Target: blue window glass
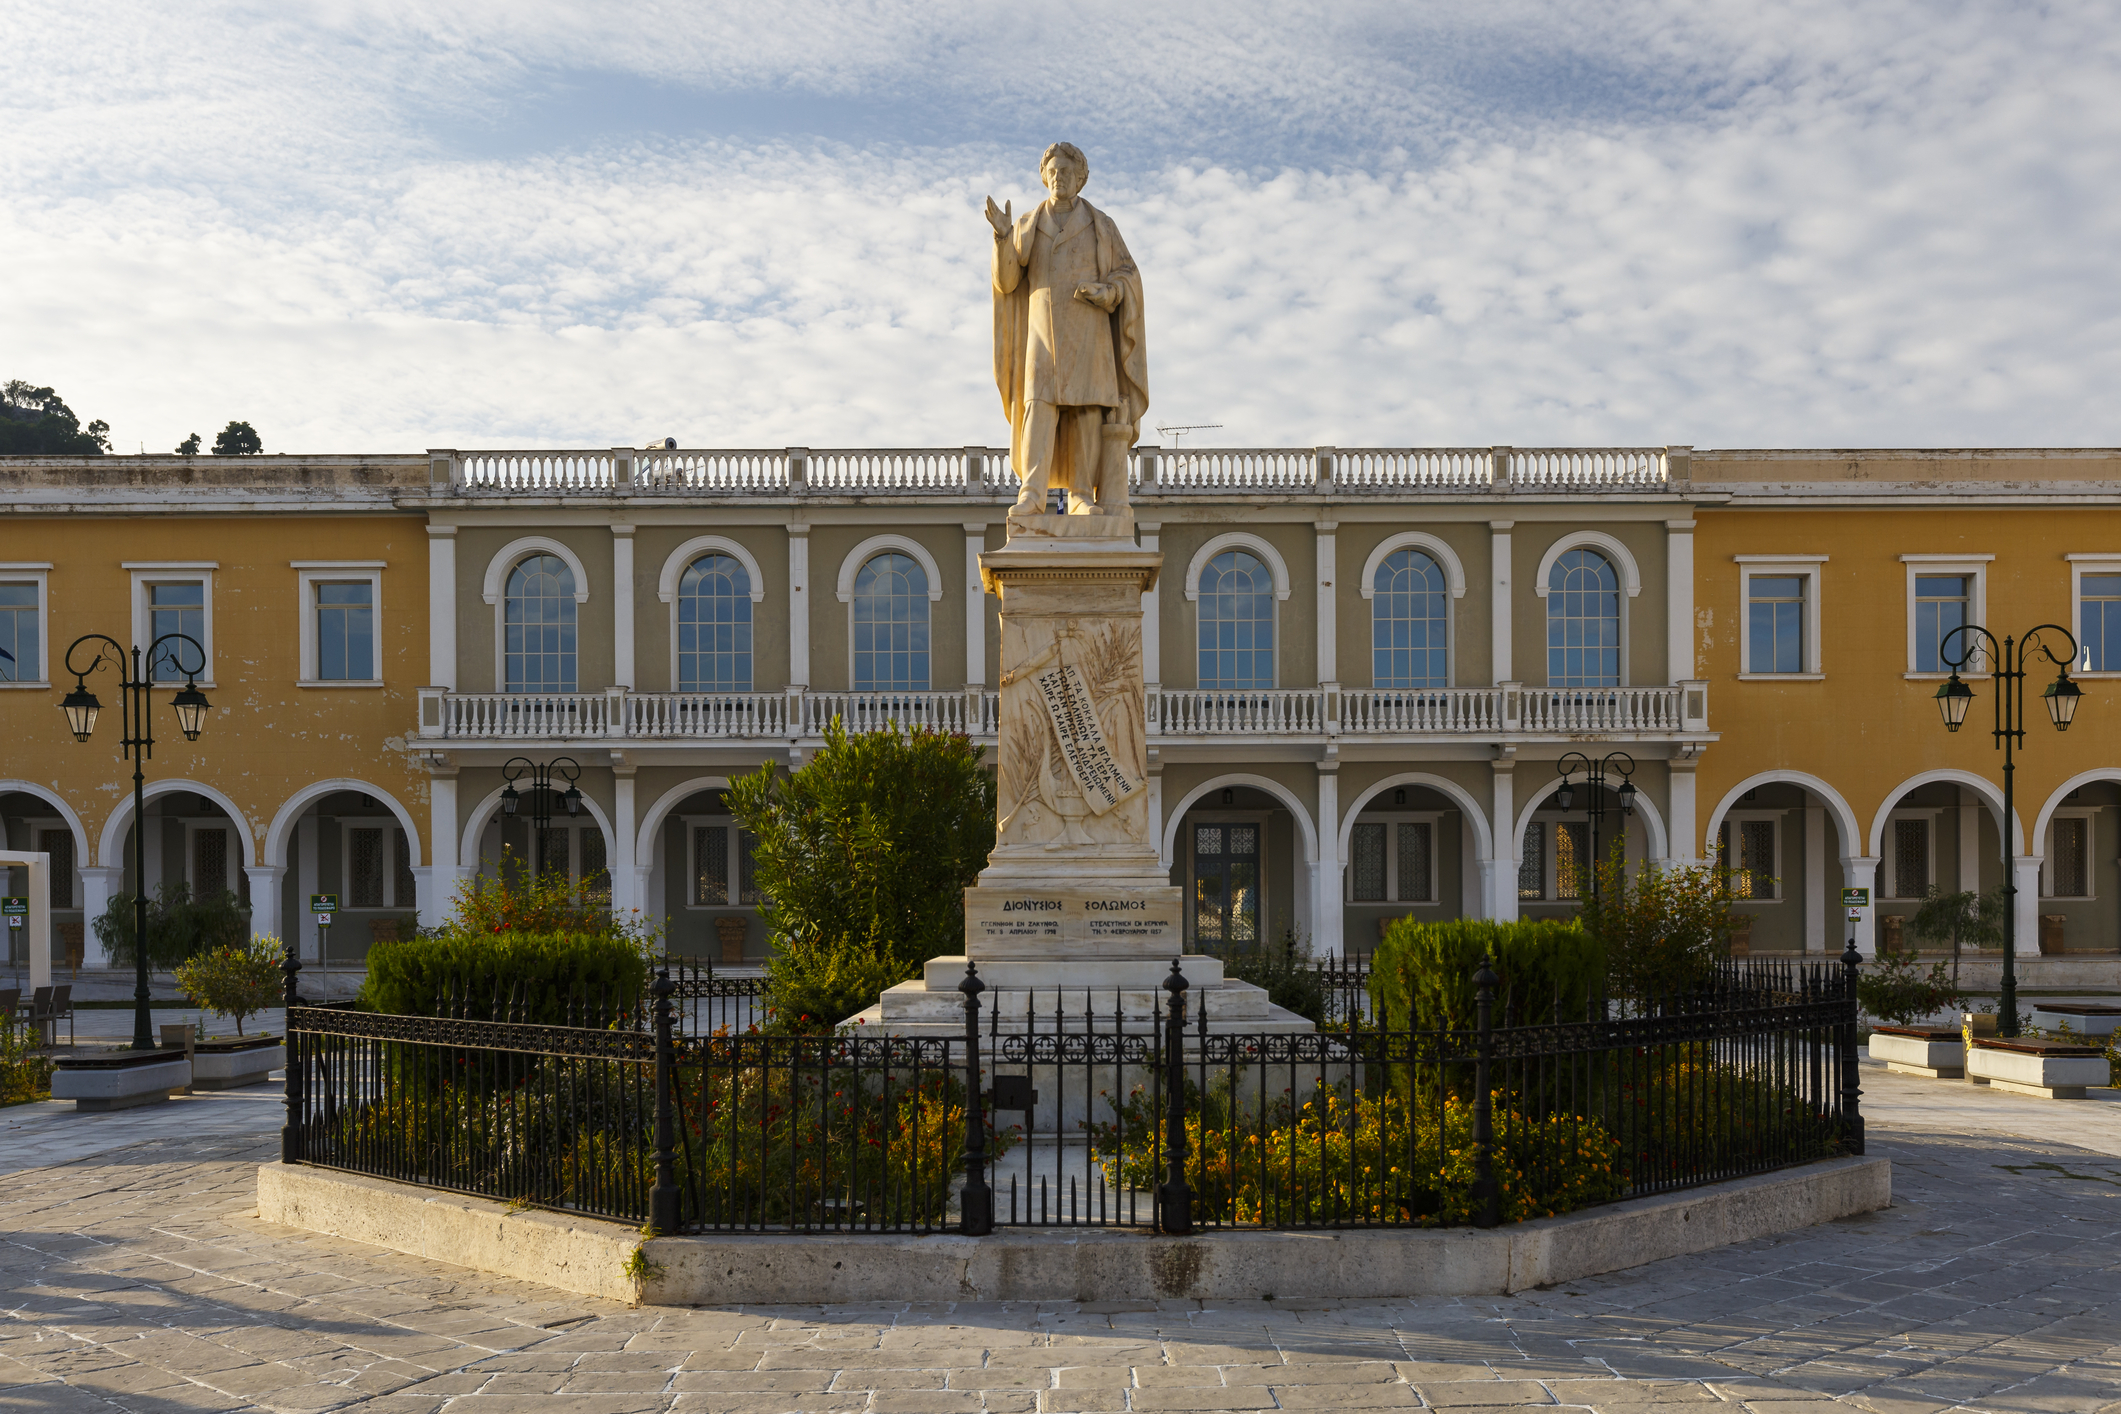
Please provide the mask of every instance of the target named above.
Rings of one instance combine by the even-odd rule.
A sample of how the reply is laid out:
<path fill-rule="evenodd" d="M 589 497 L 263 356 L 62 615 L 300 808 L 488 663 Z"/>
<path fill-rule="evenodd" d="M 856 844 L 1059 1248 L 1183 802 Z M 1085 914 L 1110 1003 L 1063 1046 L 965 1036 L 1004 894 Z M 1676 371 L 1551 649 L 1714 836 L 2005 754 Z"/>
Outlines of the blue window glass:
<path fill-rule="evenodd" d="M 1612 687 L 1620 684 L 1620 593 L 1618 577 L 1611 563 L 1602 555 L 1586 548 L 1565 552 L 1551 568 L 1547 601 L 1548 635 L 1548 685 L 1559 687 Z"/>
<path fill-rule="evenodd" d="M 1248 552 L 1232 550 L 1215 555 L 1201 573 L 1198 598 L 1199 686 L 1205 690 L 1263 690 L 1275 687 L 1275 601 L 1273 581 L 1268 567 Z"/>
<path fill-rule="evenodd" d="M 2086 574 L 2081 577 L 2080 644 L 2079 670 L 2104 672 L 2121 671 L 2121 575 L 2100 575 Z"/>
<path fill-rule="evenodd" d="M 504 608 L 505 691 L 525 693 L 573 692 L 577 690 L 577 609 L 573 574 L 565 562 L 554 555 L 535 555 L 518 563 L 508 577 Z"/>
<path fill-rule="evenodd" d="M 1968 623 L 1970 576 L 1961 575 L 1918 575 L 1915 582 L 1915 672 L 1947 672 L 1952 670 L 1944 655 L 1964 659 L 1973 645 L 1966 634 L 1953 634 Z M 1979 666 L 1971 660 L 1963 665 L 1970 669 Z"/>
<path fill-rule="evenodd" d="M 202 656 L 206 640 L 204 584 L 201 580 L 149 585 L 150 615 L 150 643 L 166 634 L 186 634 L 193 642 L 171 641 L 155 651 L 150 668 L 150 679 L 157 682 L 185 681 L 188 669 L 199 670 L 204 678 Z"/>
<path fill-rule="evenodd" d="M 1748 660 L 1746 671 L 1753 674 L 1802 673 L 1805 669 L 1803 633 L 1805 579 L 1801 576 L 1751 576 L 1748 580 Z"/>
<path fill-rule="evenodd" d="M 316 610 L 317 678 L 328 681 L 371 681 L 376 677 L 373 624 L 373 592 L 369 581 L 346 583 L 320 583 L 316 585 Z"/>
<path fill-rule="evenodd" d="M 921 564 L 905 554 L 890 551 L 867 560 L 856 575 L 852 604 L 854 644 L 854 690 L 868 692 L 929 690 L 930 590 Z"/>
<path fill-rule="evenodd" d="M 691 562 L 680 581 L 677 607 L 678 659 L 678 690 L 689 692 L 750 692 L 752 684 L 752 600 L 748 572 L 742 563 L 727 555 L 711 554 Z"/>
<path fill-rule="evenodd" d="M 1382 689 L 1425 689 L 1448 687 L 1448 588 L 1443 570 L 1431 557 L 1415 549 L 1401 549 L 1387 556 L 1377 569 L 1373 583 L 1373 686 Z"/>
<path fill-rule="evenodd" d="M 0 681 L 36 681 L 40 670 L 37 604 L 38 589 L 35 583 L 0 583 Z"/>

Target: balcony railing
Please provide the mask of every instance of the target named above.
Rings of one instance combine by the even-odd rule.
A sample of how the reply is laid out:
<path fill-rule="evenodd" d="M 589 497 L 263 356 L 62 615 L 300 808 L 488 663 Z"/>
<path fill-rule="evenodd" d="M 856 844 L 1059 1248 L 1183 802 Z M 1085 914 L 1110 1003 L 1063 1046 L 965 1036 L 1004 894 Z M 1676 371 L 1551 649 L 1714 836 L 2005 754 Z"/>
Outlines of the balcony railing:
<path fill-rule="evenodd" d="M 1490 687 L 1398 691 L 1303 689 L 1256 691 L 1156 690 L 1149 694 L 1145 726 L 1150 737 L 1164 741 L 1248 739 L 1321 742 L 1347 738 L 1654 736 L 1707 732 L 1706 683 L 1690 682 L 1668 686 L 1613 688 L 1537 688 L 1511 682 Z M 850 733 L 880 730 L 893 723 L 991 739 L 997 733 L 999 694 L 987 689 L 892 693 L 806 692 L 692 693 L 462 694 L 423 688 L 420 695 L 420 737 L 471 740 L 610 738 L 655 741 L 787 741 L 821 738 L 836 717 Z"/>
<path fill-rule="evenodd" d="M 431 454 L 436 488 L 467 495 L 954 497 L 991 500 L 1015 495 L 1016 482 L 1003 447 L 865 449 L 665 449 L 437 451 Z M 1690 447 L 1574 448 L 1164 448 L 1151 445 L 1130 451 L 1129 482 L 1136 496 L 1236 495 L 1589 494 L 1663 491 L 1674 480 L 1687 480 Z"/>

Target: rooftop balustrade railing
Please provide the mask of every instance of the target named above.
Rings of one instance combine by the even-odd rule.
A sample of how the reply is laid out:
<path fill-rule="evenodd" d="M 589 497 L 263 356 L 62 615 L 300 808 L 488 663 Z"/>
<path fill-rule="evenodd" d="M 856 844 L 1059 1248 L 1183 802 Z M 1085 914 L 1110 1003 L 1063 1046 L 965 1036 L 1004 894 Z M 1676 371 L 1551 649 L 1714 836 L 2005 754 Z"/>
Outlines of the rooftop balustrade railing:
<path fill-rule="evenodd" d="M 533 1025 L 509 1019 L 386 1015 L 301 1006 L 289 960 L 285 1160 L 669 1231 L 988 1232 L 1006 1226 L 1151 1227 L 1161 1231 L 1491 1226 L 1863 1152 L 1857 1069 L 1856 956 L 1837 963 L 1733 961 L 1673 994 L 1619 1003 L 1598 996 L 1526 1011 L 1483 970 L 1472 1024 L 1439 1031 L 1365 1012 L 1319 1033 L 1262 1032 L 1215 1022 L 1211 993 L 1195 996 L 1177 970 L 1158 994 L 994 994 L 967 971 L 963 1026 L 920 1035 L 766 1033 L 686 1024 L 681 984 L 662 971 L 644 1002 L 594 1025 Z"/>

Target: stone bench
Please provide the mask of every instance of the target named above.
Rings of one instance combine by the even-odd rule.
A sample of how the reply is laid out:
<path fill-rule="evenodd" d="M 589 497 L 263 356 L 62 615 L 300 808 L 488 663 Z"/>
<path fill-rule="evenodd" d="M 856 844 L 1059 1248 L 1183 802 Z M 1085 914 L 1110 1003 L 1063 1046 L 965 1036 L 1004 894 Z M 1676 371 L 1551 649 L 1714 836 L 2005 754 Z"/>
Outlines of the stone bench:
<path fill-rule="evenodd" d="M 276 1038 L 258 1038 L 250 1041 L 235 1043 L 213 1042 L 196 1044 L 192 1060 L 191 1081 L 194 1090 L 223 1090 L 269 1081 L 272 1071 L 286 1066 L 285 1044 Z"/>
<path fill-rule="evenodd" d="M 2084 1099 L 2088 1088 L 2110 1085 L 2110 1068 L 2101 1048 L 2032 1041 L 1977 1039 L 1966 1057 L 1966 1076 L 1971 1082 L 2010 1092 L 2051 1099 Z"/>
<path fill-rule="evenodd" d="M 2044 1030 L 2057 1029 L 2064 1021 L 2077 1033 L 2087 1036 L 2111 1036 L 2121 1022 L 2121 1006 L 2089 1003 L 2041 1002 L 2034 1004 L 2032 1011 L 2033 1024 Z"/>
<path fill-rule="evenodd" d="M 73 1100 L 80 1112 L 109 1111 L 162 1102 L 192 1083 L 192 1065 L 181 1051 L 155 1050 L 140 1052 L 117 1052 L 85 1057 L 71 1057 L 59 1061 L 52 1076 L 51 1093 L 54 1100 Z"/>
<path fill-rule="evenodd" d="M 1931 1078 L 1959 1079 L 1965 1075 L 1965 1048 L 1962 1036 L 1955 1031 L 1902 1027 L 1877 1027 L 1872 1030 L 1869 1043 L 1870 1058 L 1884 1062 L 1888 1071 Z"/>

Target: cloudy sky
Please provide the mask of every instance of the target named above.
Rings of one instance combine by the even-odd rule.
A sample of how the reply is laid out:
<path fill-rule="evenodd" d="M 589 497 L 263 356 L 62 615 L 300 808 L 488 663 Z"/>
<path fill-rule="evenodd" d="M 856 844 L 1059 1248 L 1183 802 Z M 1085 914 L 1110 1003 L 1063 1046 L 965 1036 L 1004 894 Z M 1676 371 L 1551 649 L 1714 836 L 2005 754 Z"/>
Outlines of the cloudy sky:
<path fill-rule="evenodd" d="M 1090 198 L 1116 217 L 1146 278 L 1153 424 L 1224 424 L 1200 444 L 1869 446 L 2121 444 L 2121 23 L 2111 3 L 1724 3 L 1720 0 L 1110 3 L 1027 6 L 923 0 L 650 3 L 13 0 L 0 27 L 1 376 L 51 384 L 130 452 L 247 418 L 274 452 L 611 446 L 670 435 L 689 446 L 962 445 L 1006 440 L 991 373 L 983 198 L 1036 200 L 1038 151 L 1064 138 L 1090 153 Z"/>

